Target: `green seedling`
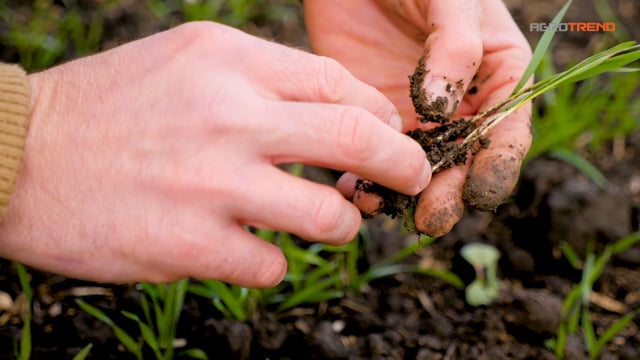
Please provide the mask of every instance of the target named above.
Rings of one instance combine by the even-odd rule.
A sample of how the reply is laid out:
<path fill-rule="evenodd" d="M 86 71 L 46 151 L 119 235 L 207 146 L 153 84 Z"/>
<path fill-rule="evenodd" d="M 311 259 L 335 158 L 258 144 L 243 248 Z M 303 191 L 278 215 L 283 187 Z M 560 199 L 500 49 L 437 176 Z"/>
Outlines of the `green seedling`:
<path fill-rule="evenodd" d="M 87 355 L 88 357 L 93 346 L 91 343 L 87 345 L 79 352 L 73 358 L 73 360 L 83 360 L 87 358 Z"/>
<path fill-rule="evenodd" d="M 100 10 L 93 12 L 89 21 L 84 20 L 79 10 L 74 6 L 70 6 L 71 10 L 67 11 L 49 1 L 41 0 L 36 0 L 31 8 L 31 14 L 25 23 L 21 17 L 15 16 L 14 11 L 4 4 L 0 4 L 0 21 L 7 25 L 0 30 L 0 41 L 2 45 L 14 48 L 18 55 L 22 66 L 28 71 L 39 70 L 49 67 L 64 59 L 65 55 L 81 56 L 92 52 L 99 48 L 103 33 L 103 21 Z"/>
<path fill-rule="evenodd" d="M 25 312 L 23 315 L 23 324 L 19 345 L 16 350 L 16 358 L 19 360 L 26 360 L 30 359 L 32 347 L 31 328 L 32 310 L 32 289 L 29 280 L 29 276 L 25 268 L 21 263 L 14 262 L 14 266 L 18 274 L 19 280 L 25 299 L 26 305 Z"/>
<path fill-rule="evenodd" d="M 553 350 L 559 359 L 564 359 L 566 342 L 569 335 L 575 334 L 581 329 L 584 340 L 590 359 L 597 359 L 605 345 L 631 322 L 634 318 L 640 314 L 640 309 L 636 309 L 623 316 L 602 332 L 599 339 L 590 316 L 590 297 L 593 286 L 604 270 L 611 257 L 635 245 L 640 243 L 640 231 L 627 236 L 611 245 L 606 246 L 602 254 L 596 256 L 590 250 L 584 261 L 580 261 L 575 251 L 565 243 L 562 249 L 568 260 L 575 268 L 582 268 L 582 277 L 580 283 L 576 284 L 568 294 L 563 303 L 560 323 L 557 330 L 556 337 L 547 341 L 546 345 Z"/>
<path fill-rule="evenodd" d="M 465 288 L 465 295 L 467 303 L 473 306 L 488 305 L 499 295 L 500 284 L 497 275 L 497 268 L 500 255 L 499 251 L 494 247 L 490 245 L 478 243 L 465 244 L 461 250 L 462 257 L 473 266 L 476 276 L 475 280 Z"/>
<path fill-rule="evenodd" d="M 282 250 L 288 262 L 288 272 L 282 283 L 274 288 L 266 289 L 248 289 L 211 280 L 194 282 L 188 287 L 191 293 L 212 299 L 214 305 L 225 317 L 245 321 L 260 311 L 271 310 L 275 312 L 282 312 L 304 304 L 314 304 L 340 298 L 347 292 L 360 293 L 367 284 L 377 279 L 402 273 L 417 273 L 441 279 L 458 288 L 463 288 L 463 283 L 458 276 L 446 270 L 427 268 L 412 264 L 400 264 L 399 262 L 436 240 L 425 236 L 405 247 L 389 257 L 363 270 L 359 269 L 358 264 L 366 250 L 369 239 L 367 228 L 363 225 L 360 232 L 352 242 L 342 246 L 331 246 L 317 243 L 304 248 L 296 244 L 289 234 L 270 231 L 260 231 L 256 233 L 265 240 L 277 244 Z"/>
<path fill-rule="evenodd" d="M 102 311 L 95 307 L 79 299 L 75 301 L 82 309 L 110 326 L 123 346 L 138 359 L 144 359 L 143 347 L 146 345 L 153 353 L 155 358 L 159 360 L 166 360 L 173 359 L 175 354 L 174 343 L 178 321 L 181 313 L 185 295 L 187 291 L 188 279 L 166 284 L 140 283 L 142 316 L 129 312 L 121 311 L 125 317 L 136 322 L 140 331 L 139 335 L 132 335 L 127 333 Z M 202 359 L 206 358 L 205 353 L 198 349 L 190 349 L 180 353 L 182 355 Z"/>
<path fill-rule="evenodd" d="M 458 288 L 463 288 L 464 284 L 458 276 L 449 271 L 445 270 L 421 266 L 416 264 L 406 264 L 400 263 L 409 256 L 414 255 L 419 249 L 424 248 L 436 240 L 434 237 L 420 236 L 417 241 L 406 246 L 390 256 L 372 265 L 364 271 L 360 272 L 357 267 L 357 262 L 360 256 L 356 251 L 363 248 L 362 243 L 367 243 L 369 236 L 367 229 L 363 226 L 360 233 L 360 241 L 357 239 L 346 245 L 337 248 L 329 247 L 328 251 L 345 251 L 347 255 L 344 261 L 340 272 L 344 274 L 345 283 L 349 290 L 356 293 L 360 293 L 365 286 L 374 280 L 403 273 L 413 273 L 425 275 L 440 279 Z"/>

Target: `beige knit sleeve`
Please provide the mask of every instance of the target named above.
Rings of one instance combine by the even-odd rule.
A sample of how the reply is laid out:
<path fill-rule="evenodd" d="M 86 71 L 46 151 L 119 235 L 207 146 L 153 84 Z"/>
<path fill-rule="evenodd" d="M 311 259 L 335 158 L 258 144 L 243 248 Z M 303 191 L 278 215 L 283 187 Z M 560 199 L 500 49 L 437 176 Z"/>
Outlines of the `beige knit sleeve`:
<path fill-rule="evenodd" d="M 30 102 L 28 81 L 25 71 L 18 66 L 0 63 L 0 217 L 4 215 L 12 195 L 21 164 L 28 124 Z"/>

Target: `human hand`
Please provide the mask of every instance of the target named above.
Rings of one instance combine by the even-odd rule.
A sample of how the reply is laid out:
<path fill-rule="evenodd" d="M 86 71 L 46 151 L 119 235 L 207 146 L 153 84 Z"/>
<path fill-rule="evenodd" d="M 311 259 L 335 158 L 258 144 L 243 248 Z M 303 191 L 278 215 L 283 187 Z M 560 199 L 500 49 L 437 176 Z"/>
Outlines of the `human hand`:
<path fill-rule="evenodd" d="M 305 0 L 304 5 L 307 26 L 314 52 L 337 59 L 357 77 L 380 90 L 397 106 L 403 118 L 405 130 L 428 127 L 419 122 L 409 95 L 409 83 L 407 76 L 413 73 L 419 58 L 425 56 L 426 73 L 423 85 L 426 95 L 426 107 L 436 115 L 448 118 L 470 117 L 489 108 L 509 96 L 524 71 L 531 57 L 530 47 L 500 0 L 462 0 L 446 1 L 410 0 Z M 531 142 L 530 125 L 530 107 L 524 107 L 493 129 L 489 135 L 490 145 L 473 156 L 466 163 L 437 173 L 426 190 L 419 197 L 415 215 L 417 230 L 433 236 L 438 236 L 448 232 L 463 214 L 464 199 L 473 206 L 484 210 L 495 209 L 512 191 L 517 181 L 521 164 Z M 366 194 L 354 194 L 355 175 L 346 173 L 339 183 L 339 188 L 361 208 L 371 212 L 377 201 Z M 446 105 L 439 107 L 435 105 L 438 97 L 445 99 Z"/>
<path fill-rule="evenodd" d="M 0 225 L 0 256 L 77 278 L 101 281 L 167 281 L 185 277 L 212 278 L 250 287 L 274 286 L 286 273 L 286 262 L 279 249 L 242 229 L 245 224 L 291 232 L 310 240 L 340 245 L 352 239 L 360 226 L 360 212 L 334 188 L 298 178 L 275 167 L 282 163 L 301 162 L 353 172 L 405 193 L 418 194 L 429 182 L 431 173 L 420 146 L 400 133 L 401 120 L 391 102 L 371 86 L 361 83 L 335 61 L 252 37 L 234 29 L 211 23 L 192 23 L 30 76 L 32 92 L 32 112 L 23 163 L 13 198 Z M 377 147 L 378 142 L 390 145 L 385 148 Z"/>

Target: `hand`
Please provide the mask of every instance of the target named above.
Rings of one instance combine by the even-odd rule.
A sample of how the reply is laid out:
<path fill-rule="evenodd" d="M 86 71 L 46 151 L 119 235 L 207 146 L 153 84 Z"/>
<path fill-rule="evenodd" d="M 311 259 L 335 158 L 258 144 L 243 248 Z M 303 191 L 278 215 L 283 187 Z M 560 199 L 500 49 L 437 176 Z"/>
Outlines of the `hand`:
<path fill-rule="evenodd" d="M 74 277 L 99 281 L 167 281 L 185 277 L 218 279 L 249 287 L 274 286 L 286 273 L 286 262 L 279 249 L 242 229 L 245 224 L 292 232 L 313 241 L 341 244 L 351 240 L 360 226 L 360 212 L 334 188 L 291 176 L 275 166 L 282 163 L 301 162 L 353 172 L 409 194 L 418 194 L 430 181 L 429 167 L 419 146 L 400 133 L 401 120 L 391 102 L 371 86 L 362 83 L 334 61 L 252 37 L 234 29 L 211 23 L 193 23 L 31 76 L 32 110 L 22 169 L 16 185 L 16 191 L 0 227 L 0 255 L 34 266 Z M 374 145 L 380 143 L 390 144 L 386 149 Z M 399 163 L 402 170 L 391 174 Z"/>
<path fill-rule="evenodd" d="M 313 49 L 317 53 L 335 58 L 360 79 L 382 91 L 398 108 L 403 118 L 405 131 L 424 125 L 419 123 L 409 96 L 408 75 L 413 73 L 419 58 L 424 55 L 427 72 L 423 84 L 428 101 L 442 97 L 448 100 L 441 114 L 451 118 L 470 117 L 488 108 L 509 96 L 524 71 L 531 57 L 530 48 L 502 2 L 498 0 L 465 0 L 441 1 L 415 0 L 305 0 L 305 15 Z M 481 209 L 495 209 L 512 191 L 517 181 L 521 164 L 531 142 L 530 107 L 521 110 L 495 127 L 489 136 L 491 143 L 463 165 L 439 172 L 419 198 L 415 216 L 416 225 L 419 231 L 436 237 L 448 232 L 463 214 L 464 200 L 480 199 L 470 204 Z M 376 202 L 362 193 L 354 197 L 354 185 L 356 178 L 353 174 L 345 174 L 339 183 L 339 188 L 348 197 L 352 197 L 360 208 L 370 212 Z"/>

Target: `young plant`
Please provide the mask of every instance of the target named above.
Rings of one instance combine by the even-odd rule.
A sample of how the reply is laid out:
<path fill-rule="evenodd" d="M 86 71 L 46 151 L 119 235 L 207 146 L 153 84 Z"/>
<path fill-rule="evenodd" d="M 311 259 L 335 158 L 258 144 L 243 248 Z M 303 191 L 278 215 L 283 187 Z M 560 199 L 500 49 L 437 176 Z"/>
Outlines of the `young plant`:
<path fill-rule="evenodd" d="M 424 248 L 437 239 L 433 237 L 423 236 L 419 236 L 416 242 L 411 243 L 388 257 L 372 265 L 363 271 L 359 270 L 357 265 L 362 252 L 366 251 L 364 244 L 368 243 L 369 239 L 369 234 L 364 224 L 360 232 L 360 236 L 348 244 L 338 247 L 327 247 L 327 251 L 346 254 L 341 262 L 340 271 L 343 275 L 345 285 L 351 292 L 360 293 L 365 286 L 374 280 L 402 273 L 413 273 L 425 275 L 440 279 L 458 288 L 464 287 L 462 280 L 456 275 L 450 271 L 423 266 L 416 264 L 404 264 L 400 262 L 409 256 L 415 254 L 419 249 Z"/>
<path fill-rule="evenodd" d="M 26 360 L 30 359 L 32 347 L 31 330 L 32 308 L 32 290 L 29 281 L 29 277 L 24 266 L 20 263 L 14 262 L 14 266 L 18 274 L 19 280 L 25 299 L 26 306 L 25 307 L 25 312 L 23 315 L 23 327 L 20 338 L 19 346 L 16 350 L 16 358 L 19 360 Z"/>
<path fill-rule="evenodd" d="M 151 349 L 156 359 L 161 360 L 173 359 L 175 353 L 174 342 L 178 323 L 182 309 L 188 283 L 187 279 L 167 284 L 160 284 L 142 283 L 138 285 L 141 291 L 141 304 L 143 317 L 130 312 L 122 311 L 123 316 L 136 322 L 141 333 L 135 337 L 127 333 L 102 311 L 95 307 L 81 300 L 76 300 L 77 304 L 84 310 L 110 326 L 124 347 L 138 359 L 144 359 L 144 343 Z M 198 349 L 189 349 L 178 354 L 200 359 L 206 359 L 206 354 Z"/>
<path fill-rule="evenodd" d="M 248 289 L 212 280 L 197 281 L 189 285 L 189 291 L 194 294 L 212 299 L 214 306 L 226 317 L 241 321 L 245 321 L 260 311 L 271 310 L 277 312 L 285 311 L 304 304 L 314 304 L 343 297 L 346 291 L 360 293 L 365 285 L 376 279 L 403 273 L 417 273 L 439 278 L 459 288 L 463 288 L 463 282 L 454 274 L 445 270 L 424 267 L 413 264 L 399 264 L 399 262 L 435 240 L 425 236 L 388 257 L 362 271 L 358 265 L 366 250 L 366 245 L 369 241 L 368 229 L 363 225 L 360 232 L 352 242 L 342 246 L 333 246 L 317 243 L 304 248 L 296 244 L 289 234 L 270 231 L 257 231 L 258 235 L 267 241 L 277 244 L 282 250 L 288 262 L 288 272 L 281 284 L 272 289 Z"/>
<path fill-rule="evenodd" d="M 565 245 L 563 251 L 572 265 L 582 267 L 582 277 L 580 283 L 576 284 L 568 294 L 563 303 L 560 323 L 557 330 L 556 337 L 547 341 L 547 346 L 551 348 L 559 359 L 564 359 L 564 352 L 568 336 L 577 333 L 580 327 L 590 359 L 597 359 L 605 345 L 617 334 L 625 328 L 634 318 L 640 314 L 640 309 L 636 309 L 623 316 L 602 332 L 602 336 L 598 337 L 590 317 L 590 297 L 593 286 L 604 270 L 607 263 L 612 256 L 622 252 L 640 242 L 640 231 L 627 236 L 611 245 L 606 246 L 602 254 L 596 256 L 590 251 L 584 261 L 579 261 L 577 254 Z"/>
<path fill-rule="evenodd" d="M 88 357 L 93 346 L 91 343 L 87 345 L 79 352 L 73 358 L 73 360 L 83 360 L 87 358 Z"/>
<path fill-rule="evenodd" d="M 499 295 L 500 283 L 497 277 L 497 273 L 498 261 L 500 257 L 500 252 L 492 245 L 477 243 L 468 243 L 461 250 L 462 257 L 473 266 L 476 276 L 473 282 L 468 285 L 465 289 L 465 296 L 467 303 L 473 306 L 488 305 Z"/>
<path fill-rule="evenodd" d="M 8 26 L 0 28 L 0 40 L 2 44 L 15 49 L 22 65 L 27 71 L 40 70 L 51 66 L 63 59 L 66 54 L 84 55 L 96 50 L 102 39 L 103 29 L 103 21 L 100 10 L 93 12 L 90 21 L 85 21 L 77 7 L 73 6 L 67 11 L 49 1 L 37 0 L 33 2 L 27 22 L 21 21 L 21 17 L 17 17 L 14 10 L 0 2 L 0 20 Z"/>

